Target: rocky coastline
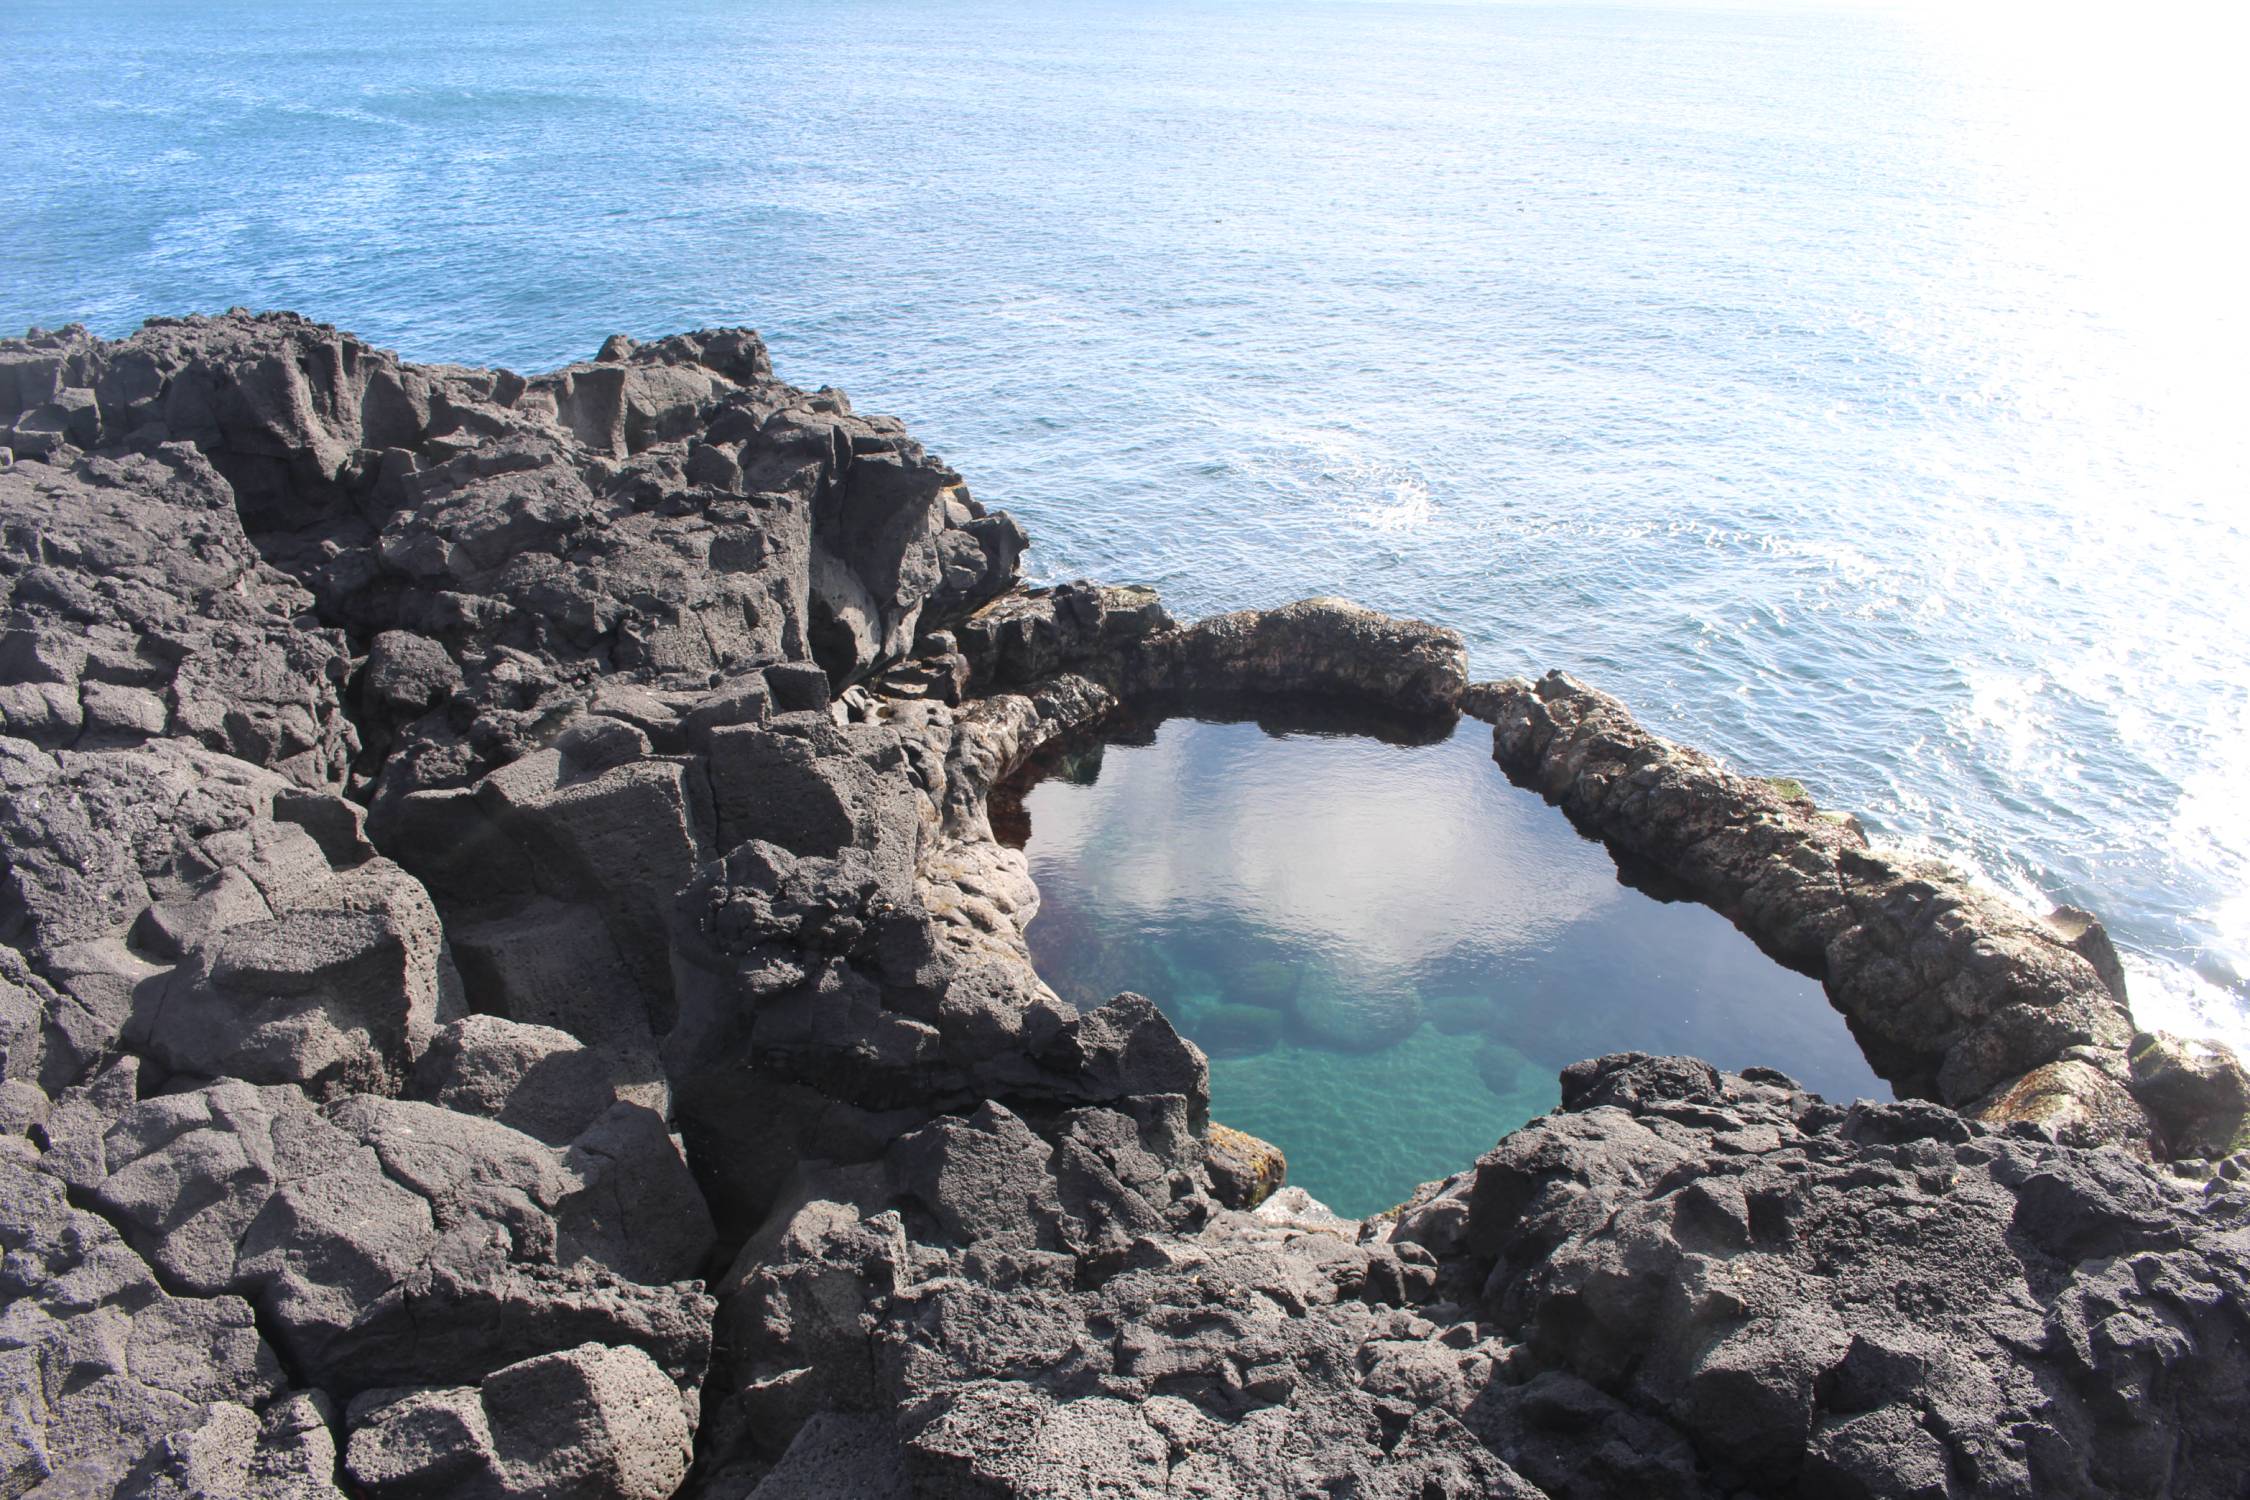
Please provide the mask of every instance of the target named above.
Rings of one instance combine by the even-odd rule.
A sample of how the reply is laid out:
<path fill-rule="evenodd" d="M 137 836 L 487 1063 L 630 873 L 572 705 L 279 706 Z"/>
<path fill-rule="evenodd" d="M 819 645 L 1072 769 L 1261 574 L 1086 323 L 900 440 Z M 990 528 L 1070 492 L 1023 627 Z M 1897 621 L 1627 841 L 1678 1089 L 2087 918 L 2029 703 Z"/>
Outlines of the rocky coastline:
<path fill-rule="evenodd" d="M 155 321 L 119 342 L 65 329 L 0 344 L 0 1495 L 301 1497 L 1336 1496 L 2240 1495 L 2250 1383 L 2250 1080 L 2225 1052 L 2134 1030 L 2114 949 L 2088 913 L 2025 914 L 1946 867 L 1872 847 L 1854 821 L 1645 732 L 1616 700 L 1566 678 L 1472 684 L 1458 635 L 1328 599 L 1180 624 L 1146 588 L 1020 584 L 1026 535 L 892 421 L 781 383 L 747 330 L 607 342 L 596 359 L 545 375 L 406 364 L 342 332 L 283 313 Z M 1465 713 L 1493 724 L 1496 761 L 1648 881 L 1723 912 L 1777 960 L 1816 975 L 1902 1103 L 1838 1106 L 1773 1073 L 1628 1053 L 1569 1068 L 1560 1107 L 1376 1219 L 1345 1222 L 1285 1185 L 1277 1152 L 1210 1117 L 1205 1060 L 1139 995 L 1078 1012 L 1039 980 L 1022 938 L 1039 900 L 1020 853 L 993 837 L 991 793 L 1037 756 L 1125 710 L 1237 711 L 1265 701 L 1437 732 Z"/>

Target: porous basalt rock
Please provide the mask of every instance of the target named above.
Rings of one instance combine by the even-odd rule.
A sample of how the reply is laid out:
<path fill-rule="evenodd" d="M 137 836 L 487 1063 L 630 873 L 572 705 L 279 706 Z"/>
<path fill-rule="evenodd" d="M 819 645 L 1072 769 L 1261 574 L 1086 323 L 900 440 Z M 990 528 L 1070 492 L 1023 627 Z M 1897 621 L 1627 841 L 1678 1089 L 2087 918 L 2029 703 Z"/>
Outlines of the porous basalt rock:
<path fill-rule="evenodd" d="M 386 1500 L 664 1500 L 676 1492 L 692 1458 L 692 1428 L 663 1371 L 638 1349 L 589 1343 L 506 1366 L 484 1377 L 478 1386 L 370 1393 L 354 1404 L 347 1472 L 364 1493 Z"/>
<path fill-rule="evenodd" d="M 1945 863 L 1874 848 L 1854 819 L 1821 813 L 1797 785 L 1737 775 L 1701 752 L 1670 744 L 1643 729 L 1618 700 L 1559 674 L 1479 685 L 1469 693 L 1469 708 L 1494 723 L 1495 757 L 1512 778 L 1541 792 L 1581 827 L 1726 915 L 1778 960 L 1820 977 L 1875 1069 L 1904 1094 L 1938 1099 L 1992 1122 L 2032 1120 L 2078 1143 L 2116 1142 L 2144 1152 L 2160 1146 L 2129 1057 L 2134 1032 L 2116 956 L 2097 920 L 2065 908 L 2046 922 L 2021 911 Z"/>
<path fill-rule="evenodd" d="M 1471 685 L 1457 634 L 1328 599 L 1180 625 L 1147 588 L 1016 585 L 1027 537 L 888 420 L 780 383 L 746 330 L 605 342 L 594 360 L 545 375 L 413 365 L 300 317 L 241 314 L 154 322 L 119 342 L 71 330 L 0 343 L 0 1053 L 0 1494 L 696 1497 L 1279 1495 L 2212 1494 L 2240 1487 L 2245 1217 L 2242 1074 L 2226 1056 L 2126 1030 L 2117 956 L 2082 912 L 2037 925 L 1933 868 L 1897 863 L 1784 788 L 1729 777 L 1574 685 Z M 1772 1074 L 1633 1055 L 1571 1069 L 1561 1108 L 1383 1217 L 1346 1222 L 1283 1180 L 1280 1152 L 1210 1120 L 1206 1060 L 1139 994 L 1079 1011 L 1039 980 L 1023 938 L 1039 902 L 1021 851 L 994 836 L 995 788 L 1105 723 L 1179 708 L 1430 738 L 1464 709 L 1501 718 L 1501 759 L 1623 850 L 1666 866 L 1788 961 L 1821 967 L 1879 1067 L 1936 1102 L 1837 1110 Z M 2209 1158 L 2165 1171 L 2088 1140 Z"/>
<path fill-rule="evenodd" d="M 39 1170 L 36 1155 L 19 1139 L 0 1142 L 0 1295 L 0 1379 L 8 1395 L 6 1428 L 0 1432 L 0 1481 L 11 1494 L 197 1493 L 288 1500 L 341 1495 L 333 1485 L 335 1453 L 322 1398 L 289 1396 L 289 1377 L 241 1297 L 173 1295 L 100 1215 L 72 1206 L 62 1180 Z"/>
<path fill-rule="evenodd" d="M 2134 1093 L 2148 1111 L 2171 1155 L 2178 1157 L 2216 1159 L 2250 1148 L 2250 1074 L 2228 1048 L 2212 1043 L 2160 1033 L 2142 1033 L 2133 1038 L 2131 1061 Z"/>
<path fill-rule="evenodd" d="M 1564 1075 L 1565 1110 L 1512 1135 L 1474 1168 L 1468 1228 L 1469 1270 L 1484 1274 L 1480 1303 L 1517 1351 L 1520 1386 L 1485 1402 L 1497 1435 L 1537 1425 L 1532 1392 L 1567 1381 L 1573 1404 L 1656 1421 L 1680 1436 L 1713 1493 L 2223 1494 L 2239 1482 L 2245 1438 L 2209 1399 L 2250 1379 L 2238 1302 L 2247 1196 L 2239 1183 L 2202 1191 L 2117 1151 L 2074 1149 L 2020 1126 L 1997 1132 L 1929 1103 L 1826 1105 L 1772 1074 L 1738 1078 L 1679 1060 L 1628 1055 L 1580 1065 Z M 1596 1473 L 1555 1477 L 1535 1463 L 1526 1472 L 1555 1493 L 1593 1492 Z"/>
<path fill-rule="evenodd" d="M 1458 632 L 1421 621 L 1396 619 L 1340 598 L 1313 598 L 1271 610 L 1230 612 L 1184 626 L 1174 621 L 1151 589 L 1076 583 L 1010 593 L 979 610 L 950 633 L 972 688 L 1039 688 L 1068 672 L 1091 678 L 1121 697 L 1240 711 L 1246 703 L 1310 699 L 1340 702 L 1361 713 L 1451 722 L 1468 687 L 1466 651 Z M 922 678 L 909 671 L 903 696 L 920 691 Z"/>
<path fill-rule="evenodd" d="M 1207 1133 L 1205 1149 L 1215 1197 L 1229 1209 L 1255 1210 L 1281 1187 L 1287 1176 L 1286 1158 L 1278 1147 L 1230 1126 L 1214 1123 Z"/>
<path fill-rule="evenodd" d="M 724 1290 L 723 1339 L 744 1355 L 715 1426 L 743 1447 L 784 1447 L 779 1472 L 812 1494 L 866 1472 L 906 1494 L 1290 1494 L 1324 1486 L 1395 1495 L 2231 1494 L 2245 1455 L 2226 1405 L 2250 1377 L 2239 1302 L 2250 1194 L 2237 1182 L 2198 1189 L 2119 1152 L 2068 1147 L 2021 1128 L 1998 1133 L 1934 1104 L 1830 1106 L 1773 1073 L 1728 1076 L 1692 1060 L 1634 1055 L 1581 1064 L 1564 1075 L 1565 1105 L 1384 1222 L 1343 1223 L 1285 1192 L 1254 1215 L 1207 1207 L 1194 1225 L 1139 1226 L 1146 1169 L 1073 1182 L 1057 1143 L 997 1114 L 901 1142 L 879 1168 L 808 1184 L 808 1199 L 751 1246 Z M 1119 1257 L 1086 1236 L 1095 1209 L 1119 1216 L 1137 1235 Z M 825 1414 L 851 1413 L 859 1444 L 843 1451 Z"/>

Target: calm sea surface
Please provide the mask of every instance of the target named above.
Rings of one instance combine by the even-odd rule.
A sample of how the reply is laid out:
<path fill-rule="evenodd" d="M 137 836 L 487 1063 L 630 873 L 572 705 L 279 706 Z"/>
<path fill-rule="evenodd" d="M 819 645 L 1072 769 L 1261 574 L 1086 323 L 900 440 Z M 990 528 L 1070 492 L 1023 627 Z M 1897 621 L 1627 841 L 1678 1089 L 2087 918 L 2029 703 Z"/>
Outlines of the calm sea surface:
<path fill-rule="evenodd" d="M 1860 812 L 1880 836 L 1953 853 L 2011 891 L 2100 910 L 2128 950 L 2143 1020 L 2250 1040 L 2250 433 L 2243 264 L 2241 25 L 2196 12 L 1958 4 L 1920 12 L 1404 4 L 665 3 L 509 5 L 11 0 L 0 6 L 0 327 L 79 320 L 120 335 L 147 315 L 240 305 L 299 308 L 418 358 L 541 367 L 591 355 L 605 334 L 744 322 L 765 331 L 783 375 L 894 413 L 1033 529 L 1037 573 L 1154 582 L 1183 614 L 1333 592 L 1461 627 L 1486 675 L 1564 666 L 1624 695 L 1653 725 Z"/>

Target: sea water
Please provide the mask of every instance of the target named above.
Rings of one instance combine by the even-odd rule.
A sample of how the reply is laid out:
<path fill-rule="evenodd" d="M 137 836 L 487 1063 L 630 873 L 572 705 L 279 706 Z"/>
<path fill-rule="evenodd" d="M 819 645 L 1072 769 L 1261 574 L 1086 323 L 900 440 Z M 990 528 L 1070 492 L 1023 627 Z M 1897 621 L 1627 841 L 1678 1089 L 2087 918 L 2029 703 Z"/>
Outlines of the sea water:
<path fill-rule="evenodd" d="M 741 322 L 764 330 L 782 375 L 896 414 L 1033 532 L 1032 573 L 1154 582 L 1183 614 L 1331 593 L 1460 627 L 1483 675 L 1566 667 L 1624 696 L 1651 726 L 1860 813 L 1876 837 L 1954 855 L 2028 902 L 2071 900 L 2110 920 L 2144 1021 L 2242 1038 L 2250 956 L 2250 434 L 2240 193 L 2242 19 L 2220 7 L 1513 5 L 857 0 L 558 0 L 533 7 L 425 0 L 10 0 L 0 7 L 0 327 L 82 320 L 115 336 L 147 316 L 238 305 L 298 308 L 417 358 L 540 367 L 591 356 L 605 335 Z"/>
<path fill-rule="evenodd" d="M 1572 1061 L 1632 1049 L 1697 1055 L 1729 1068 L 1772 1066 L 1833 1099 L 1890 1098 L 1817 983 L 1771 962 L 1724 919 L 1695 902 L 1665 902 L 1621 882 L 1611 857 L 1533 793 L 1511 785 L 1491 758 L 1491 730 L 1470 720 L 1435 745 L 1175 717 L 1136 743 L 1093 747 L 1054 760 L 1003 826 L 1023 840 L 1042 903 L 1026 932 L 1039 971 L 1066 999 L 1092 1006 L 1125 989 L 1147 994 L 1210 1058 L 1212 1116 L 1281 1146 L 1293 1181 L 1349 1217 L 1395 1205 L 1419 1183 L 1463 1169 L 1509 1130 L 1558 1104 L 1557 1072 Z"/>

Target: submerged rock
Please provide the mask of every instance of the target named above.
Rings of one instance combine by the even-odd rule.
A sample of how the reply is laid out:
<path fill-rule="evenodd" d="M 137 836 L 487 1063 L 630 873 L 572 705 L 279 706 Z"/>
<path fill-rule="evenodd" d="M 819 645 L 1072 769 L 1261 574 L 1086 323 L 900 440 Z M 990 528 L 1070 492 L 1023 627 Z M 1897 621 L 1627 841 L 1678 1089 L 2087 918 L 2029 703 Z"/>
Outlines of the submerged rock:
<path fill-rule="evenodd" d="M 1423 1002 L 1417 993 L 1404 987 L 1363 988 L 1352 985 L 1344 976 L 1316 976 L 1291 1000 L 1290 1021 L 1311 1045 L 1339 1052 L 1372 1052 L 1390 1048 L 1414 1032 L 1423 1023 Z"/>
<path fill-rule="evenodd" d="M 1276 1011 L 1255 1006 L 1218 1002 L 1183 1008 L 1181 1023 L 1188 1037 L 1212 1057 L 1251 1056 L 1271 1050 L 1282 1039 L 1283 1019 Z"/>

